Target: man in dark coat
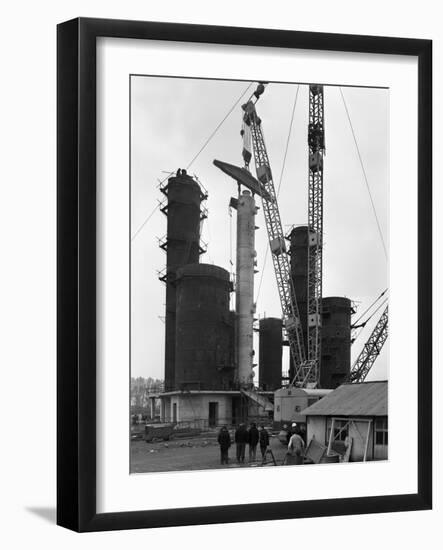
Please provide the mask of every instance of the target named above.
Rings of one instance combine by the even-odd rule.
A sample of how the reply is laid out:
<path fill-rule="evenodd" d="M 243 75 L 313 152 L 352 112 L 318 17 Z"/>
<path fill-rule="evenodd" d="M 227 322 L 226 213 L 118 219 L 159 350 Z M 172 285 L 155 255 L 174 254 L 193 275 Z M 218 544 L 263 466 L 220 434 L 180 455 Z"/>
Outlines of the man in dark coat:
<path fill-rule="evenodd" d="M 221 464 L 228 464 L 229 461 L 228 452 L 231 445 L 231 441 L 229 432 L 226 426 L 222 426 L 219 432 L 218 437 L 218 442 L 220 447 L 221 459 Z"/>
<path fill-rule="evenodd" d="M 265 460 L 266 451 L 269 445 L 269 434 L 264 426 L 262 424 L 259 434 L 260 449 L 262 457 L 262 462 L 266 461 Z"/>
<path fill-rule="evenodd" d="M 248 433 L 243 422 L 238 427 L 235 432 L 236 454 L 238 464 L 239 463 L 244 463 L 246 443 L 248 442 Z"/>
<path fill-rule="evenodd" d="M 251 423 L 251 425 L 248 431 L 249 454 L 249 462 L 252 462 L 256 460 L 256 450 L 259 439 L 259 432 L 257 428 L 255 423 Z"/>

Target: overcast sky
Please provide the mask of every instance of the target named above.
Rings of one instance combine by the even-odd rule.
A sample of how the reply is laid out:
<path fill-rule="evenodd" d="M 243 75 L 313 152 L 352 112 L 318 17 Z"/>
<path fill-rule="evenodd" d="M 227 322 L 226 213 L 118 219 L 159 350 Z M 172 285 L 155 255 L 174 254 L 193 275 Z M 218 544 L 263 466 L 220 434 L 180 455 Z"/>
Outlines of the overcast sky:
<path fill-rule="evenodd" d="M 163 196 L 157 185 L 170 172 L 187 166 L 247 86 L 249 82 L 134 76 L 131 81 L 131 233 L 134 237 L 131 244 L 132 268 L 131 322 L 132 326 L 132 376 L 164 378 L 164 319 L 165 285 L 158 280 L 157 270 L 165 268 L 165 254 L 156 240 L 166 234 L 166 218 L 158 209 L 141 230 L 137 232 Z M 324 231 L 323 296 L 346 296 L 357 302 L 359 313 L 363 312 L 388 285 L 388 265 L 339 89 L 335 87 L 324 87 L 325 107 L 326 153 L 324 167 Z M 230 197 L 236 195 L 236 183 L 211 164 L 214 158 L 242 166 L 241 111 L 238 105 L 188 171 L 198 176 L 210 195 L 205 204 L 210 215 L 203 225 L 202 238 L 208 245 L 207 253 L 201 257 L 201 262 L 219 265 L 230 271 L 230 230 L 232 222 L 232 249 L 235 262 L 235 214 L 230 220 L 228 205 Z M 384 239 L 389 252 L 388 217 L 389 91 L 385 89 L 361 88 L 343 88 Z M 279 199 L 280 212 L 285 232 L 294 224 L 307 224 L 308 160 L 307 132 L 308 114 L 308 85 L 300 85 L 288 153 Z M 256 107 L 263 122 L 263 129 L 276 187 L 279 183 L 297 84 L 270 83 Z M 263 281 L 257 304 L 257 316 L 282 316 L 271 258 L 264 264 L 267 241 L 263 213 L 261 208 L 257 216 L 256 248 L 259 273 L 255 277 L 255 296 L 263 273 Z M 388 341 L 367 379 L 387 379 Z M 358 355 L 382 311 L 381 309 L 352 346 L 352 361 Z M 254 346 L 258 360 L 258 341 Z"/>

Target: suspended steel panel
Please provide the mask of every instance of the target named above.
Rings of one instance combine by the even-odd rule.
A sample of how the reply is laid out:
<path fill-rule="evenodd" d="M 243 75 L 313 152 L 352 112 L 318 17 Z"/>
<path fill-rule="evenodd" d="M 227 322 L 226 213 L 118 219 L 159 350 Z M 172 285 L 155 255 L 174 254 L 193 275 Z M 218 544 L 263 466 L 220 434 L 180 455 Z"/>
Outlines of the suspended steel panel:
<path fill-rule="evenodd" d="M 221 161 L 214 159 L 213 164 L 229 176 L 236 180 L 239 184 L 243 185 L 253 192 L 266 200 L 271 200 L 271 198 L 263 186 L 246 168 L 243 168 Z"/>

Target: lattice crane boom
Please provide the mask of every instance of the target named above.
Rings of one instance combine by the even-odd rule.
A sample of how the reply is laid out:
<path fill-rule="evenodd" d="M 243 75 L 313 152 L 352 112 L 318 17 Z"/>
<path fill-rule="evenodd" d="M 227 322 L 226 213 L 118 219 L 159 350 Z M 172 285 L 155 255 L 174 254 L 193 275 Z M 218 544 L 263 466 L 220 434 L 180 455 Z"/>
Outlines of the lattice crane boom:
<path fill-rule="evenodd" d="M 321 348 L 322 291 L 323 223 L 323 158 L 325 150 L 324 123 L 324 108 L 323 85 L 309 85 L 309 123 L 308 130 L 309 164 L 308 209 L 308 283 L 307 296 L 308 300 L 307 317 L 307 357 L 310 367 L 308 373 L 300 372 L 295 375 L 296 382 L 315 384 L 319 384 L 320 370 Z"/>
<path fill-rule="evenodd" d="M 282 310 L 283 322 L 296 369 L 300 369 L 306 364 L 306 360 L 300 316 L 291 275 L 289 259 L 285 241 L 269 159 L 265 143 L 261 121 L 257 114 L 254 101 L 250 99 L 247 103 L 242 106 L 244 113 L 244 132 L 250 131 L 257 178 L 262 184 L 268 195 L 269 199 L 264 199 L 262 194 L 262 205 L 264 213 L 273 263 Z M 260 83 L 254 95 L 257 100 L 264 90 L 264 85 Z M 245 165 L 249 164 L 248 156 L 244 150 Z"/>
<path fill-rule="evenodd" d="M 379 355 L 388 336 L 388 307 L 387 305 L 364 347 L 354 363 L 351 370 L 348 381 L 354 383 L 363 382 L 373 365 Z"/>

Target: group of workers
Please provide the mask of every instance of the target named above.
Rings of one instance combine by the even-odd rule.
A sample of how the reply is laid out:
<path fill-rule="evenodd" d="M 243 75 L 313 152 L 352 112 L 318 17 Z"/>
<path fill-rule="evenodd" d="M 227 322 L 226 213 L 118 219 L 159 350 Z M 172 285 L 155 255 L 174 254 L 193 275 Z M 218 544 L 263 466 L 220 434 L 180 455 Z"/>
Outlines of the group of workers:
<path fill-rule="evenodd" d="M 255 423 L 251 423 L 250 427 L 247 429 L 244 423 L 240 423 L 235 431 L 234 440 L 236 447 L 236 457 L 237 463 L 244 463 L 245 459 L 246 445 L 249 445 L 249 462 L 255 462 L 257 447 L 259 444 L 263 463 L 265 460 L 266 451 L 269 445 L 269 433 L 262 424 L 258 429 Z M 226 426 L 222 426 L 218 435 L 218 441 L 220 448 L 220 455 L 221 464 L 229 464 L 229 449 L 231 446 L 231 436 Z"/>
<path fill-rule="evenodd" d="M 262 458 L 262 463 L 265 463 L 266 454 L 270 441 L 269 433 L 262 424 L 258 429 L 255 423 L 251 423 L 248 430 L 244 423 L 240 423 L 236 429 L 234 435 L 234 440 L 236 447 L 236 459 L 239 464 L 244 463 L 245 459 L 246 445 L 249 445 L 249 462 L 255 462 L 257 447 L 259 444 Z M 287 433 L 287 458 L 284 463 L 287 464 L 303 464 L 303 459 L 305 448 L 305 440 L 301 431 L 295 422 Z M 220 448 L 220 460 L 222 465 L 229 463 L 229 449 L 232 443 L 230 434 L 226 426 L 222 426 L 218 435 L 218 441 Z"/>

